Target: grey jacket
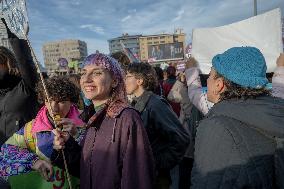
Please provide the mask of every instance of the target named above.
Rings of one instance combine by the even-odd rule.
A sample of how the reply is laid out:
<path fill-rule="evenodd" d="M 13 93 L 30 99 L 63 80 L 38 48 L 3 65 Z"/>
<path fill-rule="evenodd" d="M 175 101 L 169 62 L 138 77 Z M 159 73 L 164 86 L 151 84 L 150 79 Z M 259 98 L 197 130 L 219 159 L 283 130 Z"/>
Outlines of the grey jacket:
<path fill-rule="evenodd" d="M 279 98 L 267 97 L 259 97 L 255 99 L 241 100 L 228 100 L 215 104 L 208 114 L 206 119 L 202 120 L 197 129 L 195 148 L 195 161 L 191 177 L 192 185 L 191 189 L 201 189 L 205 188 L 216 189 L 237 188 L 235 189 L 248 188 L 262 189 L 283 188 L 284 172 L 283 174 L 284 152 L 283 146 L 284 132 L 284 100 Z"/>

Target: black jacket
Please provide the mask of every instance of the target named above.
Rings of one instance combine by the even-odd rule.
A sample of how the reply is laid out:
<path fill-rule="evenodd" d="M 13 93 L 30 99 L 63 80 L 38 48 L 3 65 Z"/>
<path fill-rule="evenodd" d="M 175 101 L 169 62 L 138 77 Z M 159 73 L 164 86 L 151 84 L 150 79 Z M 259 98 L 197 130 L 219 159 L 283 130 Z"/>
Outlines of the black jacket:
<path fill-rule="evenodd" d="M 231 188 L 240 189 L 244 188 L 263 189 L 283 188 L 283 185 L 280 187 L 284 179 L 284 163 L 283 147 L 284 131 L 284 100 L 278 98 L 268 97 L 257 97 L 259 98 L 244 100 L 228 100 L 215 104 L 208 114 L 206 119 L 202 120 L 198 126 L 195 144 L 195 160 L 191 178 L 192 184 L 191 189 L 198 189 L 208 188 L 212 189 L 227 189 Z"/>
<path fill-rule="evenodd" d="M 182 126 L 178 118 L 169 105 L 166 100 L 155 94 L 149 91 L 145 91 L 140 97 L 134 99 L 133 106 L 141 113 L 141 117 L 145 126 L 152 149 L 156 163 L 157 169 L 170 169 L 177 165 L 183 157 L 190 140 L 189 141 L 189 136 L 185 129 Z"/>
<path fill-rule="evenodd" d="M 11 42 L 16 58 L 18 62 L 18 66 L 21 76 L 22 77 L 9 76 L 10 78 L 6 81 L 0 81 L 0 142 L 0 146 L 14 133 L 19 129 L 27 122 L 33 119 L 36 115 L 39 105 L 38 105 L 35 91 L 34 91 L 37 80 L 37 74 L 29 48 L 25 40 L 14 39 Z M 9 81 L 9 84 L 6 82 Z"/>

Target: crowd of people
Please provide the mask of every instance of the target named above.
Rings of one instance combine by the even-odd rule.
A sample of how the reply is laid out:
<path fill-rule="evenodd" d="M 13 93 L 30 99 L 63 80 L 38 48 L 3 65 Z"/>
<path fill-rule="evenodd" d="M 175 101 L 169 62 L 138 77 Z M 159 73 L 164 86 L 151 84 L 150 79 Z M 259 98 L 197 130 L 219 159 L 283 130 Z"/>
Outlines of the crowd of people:
<path fill-rule="evenodd" d="M 62 181 L 62 188 L 70 188 L 69 184 L 84 189 L 119 189 L 201 189 L 205 188 L 220 189 L 234 188 L 239 189 L 249 188 L 262 189 L 284 188 L 284 54 L 279 54 L 272 80 L 272 89 L 267 87 L 266 64 L 263 54 L 256 47 L 234 47 L 213 57 L 211 71 L 207 80 L 207 92 L 203 92 L 198 62 L 192 57 L 187 60 L 185 72 L 178 72 L 172 64 L 164 70 L 146 63 L 132 63 L 122 51 L 111 55 L 96 53 L 86 56 L 80 75 L 46 77 L 43 84 L 39 78 L 27 42 L 11 34 L 9 37 L 14 53 L 4 47 L 0 47 L 0 188 L 12 188 L 9 178 L 35 171 L 40 174 L 45 182 L 55 182 L 54 174 L 59 172 L 69 179 Z"/>

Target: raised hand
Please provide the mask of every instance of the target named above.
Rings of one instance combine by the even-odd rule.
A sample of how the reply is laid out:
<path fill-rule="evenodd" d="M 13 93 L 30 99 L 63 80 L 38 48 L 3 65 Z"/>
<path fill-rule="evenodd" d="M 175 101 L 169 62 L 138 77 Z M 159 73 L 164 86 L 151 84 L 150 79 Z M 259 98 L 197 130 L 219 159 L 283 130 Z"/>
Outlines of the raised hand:
<path fill-rule="evenodd" d="M 277 59 L 276 63 L 278 67 L 284 67 L 284 53 L 280 53 L 279 57 Z"/>
<path fill-rule="evenodd" d="M 53 149 L 57 150 L 61 150 L 65 148 L 65 144 L 68 139 L 69 139 L 70 135 L 66 132 L 57 130 L 58 129 L 55 129 L 51 131 L 54 133 Z"/>
<path fill-rule="evenodd" d="M 190 57 L 186 62 L 186 66 L 185 64 L 186 69 L 192 68 L 193 67 L 197 67 L 197 62 L 195 58 L 194 57 Z"/>

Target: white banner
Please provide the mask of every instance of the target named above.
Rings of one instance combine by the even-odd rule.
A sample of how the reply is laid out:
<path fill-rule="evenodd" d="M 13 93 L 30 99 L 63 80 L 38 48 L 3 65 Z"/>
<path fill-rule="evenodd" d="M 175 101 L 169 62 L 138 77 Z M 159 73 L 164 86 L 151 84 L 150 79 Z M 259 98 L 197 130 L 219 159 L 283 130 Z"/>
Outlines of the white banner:
<path fill-rule="evenodd" d="M 252 17 L 248 19 L 238 22 L 232 24 L 214 28 L 194 29 L 192 36 L 192 55 L 198 62 L 200 66 L 202 73 L 208 74 L 212 65 L 212 58 L 216 55 L 222 53 L 228 49 L 232 47 L 251 46 L 258 48 L 263 54 L 265 58 L 267 65 L 267 72 L 273 72 L 276 67 L 276 60 L 279 55 L 283 50 L 282 38 L 281 15 L 281 10 L 278 8 L 273 10 L 257 16 Z"/>
<path fill-rule="evenodd" d="M 0 13 L 2 14 L 1 17 L 3 17 L 5 20 L 9 28 L 16 36 L 20 38 L 25 39 L 25 35 L 27 35 L 28 29 L 28 19 L 26 5 L 25 0 L 0 0 Z"/>

